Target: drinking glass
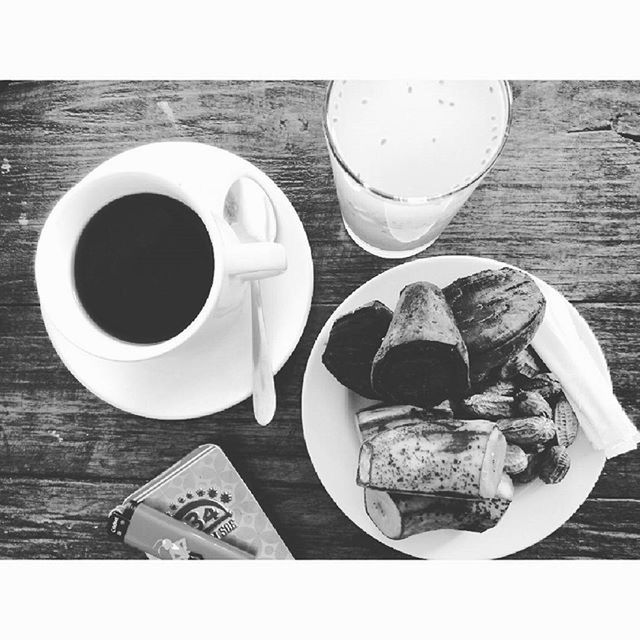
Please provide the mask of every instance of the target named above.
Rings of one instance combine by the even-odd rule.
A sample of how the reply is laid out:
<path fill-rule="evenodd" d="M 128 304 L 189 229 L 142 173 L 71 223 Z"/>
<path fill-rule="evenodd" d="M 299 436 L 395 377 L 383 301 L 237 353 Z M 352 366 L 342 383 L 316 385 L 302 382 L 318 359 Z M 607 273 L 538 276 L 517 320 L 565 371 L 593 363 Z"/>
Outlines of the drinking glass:
<path fill-rule="evenodd" d="M 386 258 L 404 258 L 418 253 L 433 244 L 496 161 L 506 141 L 510 127 L 512 96 L 507 81 L 428 81 L 424 80 L 352 81 L 330 82 L 325 101 L 323 123 L 338 198 L 345 227 L 352 239 L 367 252 Z"/>

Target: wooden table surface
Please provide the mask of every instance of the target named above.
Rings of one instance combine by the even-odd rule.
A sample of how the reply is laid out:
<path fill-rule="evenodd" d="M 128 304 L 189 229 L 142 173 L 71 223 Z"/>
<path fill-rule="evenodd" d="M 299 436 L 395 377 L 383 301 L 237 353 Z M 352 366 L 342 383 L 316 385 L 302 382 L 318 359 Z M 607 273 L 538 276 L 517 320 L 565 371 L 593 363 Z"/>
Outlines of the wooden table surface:
<path fill-rule="evenodd" d="M 303 370 L 315 337 L 335 307 L 359 285 L 395 264 L 365 253 L 348 238 L 342 226 L 321 127 L 321 115 L 325 84 L 321 82 L 4 82 L 0 84 L 0 538 L 0 558 L 139 558 L 141 554 L 107 538 L 104 527 L 107 511 L 133 490 L 200 444 L 213 441 L 223 447 L 297 558 L 404 558 L 364 534 L 341 513 L 321 486 L 307 455 L 300 418 L 300 399 Z M 92 168 L 114 154 L 138 144 L 167 139 L 188 139 L 216 145 L 246 157 L 275 180 L 294 204 L 309 237 L 315 266 L 315 288 L 311 312 L 302 340 L 276 379 L 280 407 L 272 426 L 264 430 L 254 425 L 250 399 L 218 415 L 190 421 L 162 422 L 128 415 L 102 402 L 77 382 L 61 363 L 48 340 L 40 314 L 33 275 L 34 252 L 42 223 L 58 198 Z M 513 129 L 500 160 L 438 241 L 422 255 L 471 254 L 499 259 L 534 272 L 564 293 L 587 319 L 605 351 L 618 397 L 634 421 L 640 424 L 640 202 L 640 82 L 514 82 Z M 610 460 L 588 500 L 562 528 L 514 558 L 640 558 L 640 451 Z"/>

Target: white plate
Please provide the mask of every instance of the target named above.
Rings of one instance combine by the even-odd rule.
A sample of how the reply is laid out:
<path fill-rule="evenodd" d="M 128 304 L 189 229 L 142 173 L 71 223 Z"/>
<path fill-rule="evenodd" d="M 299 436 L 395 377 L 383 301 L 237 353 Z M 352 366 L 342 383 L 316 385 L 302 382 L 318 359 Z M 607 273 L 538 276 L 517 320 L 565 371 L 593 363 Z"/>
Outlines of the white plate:
<path fill-rule="evenodd" d="M 251 319 L 248 290 L 242 308 L 225 318 L 215 319 L 195 342 L 189 341 L 174 352 L 148 361 L 119 363 L 98 358 L 81 350 L 66 340 L 44 316 L 45 325 L 57 353 L 74 376 L 99 398 L 129 413 L 157 419 L 187 419 L 215 413 L 234 405 L 248 397 L 251 392 Z M 286 272 L 262 282 L 262 288 L 266 329 L 272 356 L 274 373 L 278 371 L 290 356 L 301 337 L 309 312 L 313 288 L 313 267 L 309 243 L 296 211 L 281 190 L 259 170 L 237 156 L 232 161 L 243 164 L 248 175 L 260 176 L 276 206 L 278 227 L 276 240 L 286 247 L 288 266 Z M 183 171 L 189 173 L 189 180 L 210 180 L 221 152 L 210 145 L 187 142 L 165 142 L 140 147 L 116 156 L 99 167 L 96 172 L 117 163 L 125 164 L 130 159 L 149 161 L 173 173 Z"/>
<path fill-rule="evenodd" d="M 545 485 L 539 480 L 517 487 L 513 502 L 504 516 L 495 527 L 482 533 L 445 530 L 427 532 L 402 540 L 391 540 L 382 535 L 366 514 L 363 502 L 363 490 L 355 481 L 360 442 L 354 420 L 354 411 L 374 403 L 351 392 L 334 379 L 321 362 L 331 326 L 335 319 L 374 299 L 378 299 L 393 309 L 403 286 L 418 280 L 426 280 L 443 287 L 460 277 L 485 269 L 509 266 L 493 260 L 467 256 L 443 256 L 418 260 L 397 266 L 375 277 L 356 290 L 336 309 L 319 334 L 310 356 L 304 377 L 302 397 L 302 416 L 305 441 L 315 469 L 326 490 L 341 510 L 361 529 L 387 546 L 419 558 L 444 559 L 486 559 L 506 556 L 533 545 L 553 532 L 569 519 L 590 493 L 602 470 L 605 459 L 603 453 L 593 450 L 581 431 L 569 450 L 572 465 L 565 479 L 559 485 Z M 567 301 L 575 321 L 576 329 L 610 381 L 604 356 L 595 337 L 585 322 Z M 550 286 L 539 281 L 542 289 Z"/>

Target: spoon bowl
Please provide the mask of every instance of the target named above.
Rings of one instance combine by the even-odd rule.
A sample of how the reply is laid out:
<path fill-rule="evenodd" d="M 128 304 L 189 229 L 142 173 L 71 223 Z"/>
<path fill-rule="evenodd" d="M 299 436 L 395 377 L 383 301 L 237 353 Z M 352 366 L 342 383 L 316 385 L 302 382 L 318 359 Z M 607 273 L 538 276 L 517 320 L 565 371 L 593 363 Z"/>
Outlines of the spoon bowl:
<path fill-rule="evenodd" d="M 277 224 L 273 204 L 264 189 L 252 178 L 242 177 L 235 181 L 229 190 L 225 203 L 224 212 L 225 219 L 229 222 L 240 239 L 244 241 L 274 242 L 277 231 Z"/>

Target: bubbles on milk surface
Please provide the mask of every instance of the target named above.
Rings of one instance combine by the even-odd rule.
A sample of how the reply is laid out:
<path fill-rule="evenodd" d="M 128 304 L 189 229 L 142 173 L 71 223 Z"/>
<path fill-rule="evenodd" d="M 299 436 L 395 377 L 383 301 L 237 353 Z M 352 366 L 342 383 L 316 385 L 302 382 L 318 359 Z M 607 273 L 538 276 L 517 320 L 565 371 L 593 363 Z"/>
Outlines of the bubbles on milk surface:
<path fill-rule="evenodd" d="M 476 81 L 399 81 L 386 82 L 350 81 L 336 83 L 330 97 L 331 117 L 326 118 L 334 147 L 355 177 L 378 191 L 400 197 L 434 197 L 458 190 L 478 178 L 492 161 L 499 148 L 506 122 L 507 106 L 504 93 L 499 84 Z M 334 111 L 340 104 L 340 116 Z"/>

